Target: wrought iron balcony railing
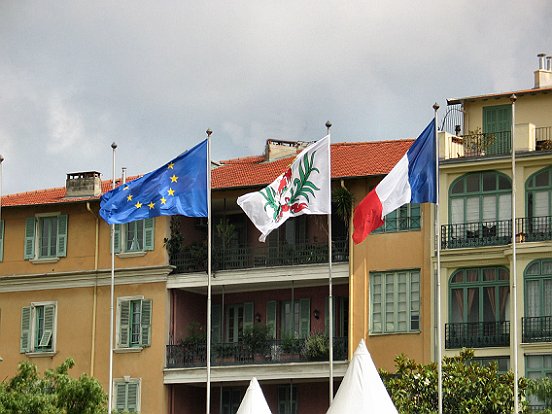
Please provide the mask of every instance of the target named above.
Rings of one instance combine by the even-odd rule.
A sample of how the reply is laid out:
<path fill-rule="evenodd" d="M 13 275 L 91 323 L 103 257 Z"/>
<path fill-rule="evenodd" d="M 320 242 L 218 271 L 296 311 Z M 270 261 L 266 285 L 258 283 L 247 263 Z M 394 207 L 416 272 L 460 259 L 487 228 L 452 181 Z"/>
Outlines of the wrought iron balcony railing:
<path fill-rule="evenodd" d="M 441 248 L 446 249 L 474 247 L 505 245 L 512 241 L 511 220 L 502 220 L 500 221 L 477 222 L 469 223 L 449 224 L 441 226 Z"/>
<path fill-rule="evenodd" d="M 289 340 L 273 339 L 261 344 L 257 343 L 254 348 L 244 342 L 220 343 L 213 343 L 211 347 L 211 365 L 216 366 L 225 366 L 251 364 L 265 364 L 318 361 L 328 361 L 328 354 L 321 354 L 317 357 L 306 352 L 305 339 L 295 339 Z M 185 344 L 173 345 L 167 345 L 167 368 L 185 368 L 206 366 L 206 343 L 189 345 Z M 333 348 L 334 361 L 347 360 L 348 339 L 344 337 L 334 337 Z"/>
<path fill-rule="evenodd" d="M 441 249 L 447 249 L 490 246 L 505 245 L 512 243 L 511 220 L 502 220 L 500 221 L 477 222 L 469 223 L 449 224 L 441 226 Z M 544 216 L 540 217 L 520 218 L 516 219 L 516 240 L 519 242 L 524 242 L 547 241 L 552 240 L 552 216 Z"/>
<path fill-rule="evenodd" d="M 522 342 L 526 343 L 537 342 L 552 342 L 552 316 L 543 316 L 539 317 L 526 317 L 522 318 Z"/>
<path fill-rule="evenodd" d="M 509 346 L 510 338 L 510 321 L 501 321 L 499 322 L 454 323 L 445 324 L 445 345 L 446 349 L 467 348 L 483 348 L 490 347 Z"/>
<path fill-rule="evenodd" d="M 242 245 L 226 247 L 213 247 L 213 270 L 243 269 L 247 268 L 280 266 L 304 264 L 328 263 L 328 243 L 324 243 L 296 243 L 292 244 L 282 243 L 275 246 L 268 243 L 262 246 Z M 170 263 L 175 266 L 177 272 L 190 272 L 205 271 L 207 262 L 207 246 L 195 244 L 191 246 L 183 247 L 178 253 L 171 256 Z M 349 258 L 349 244 L 347 239 L 335 239 L 332 244 L 332 262 L 346 262 Z"/>
<path fill-rule="evenodd" d="M 516 221 L 516 233 L 520 242 L 545 241 L 552 240 L 552 216 L 545 216 L 541 217 L 519 218 Z"/>
<path fill-rule="evenodd" d="M 484 133 L 479 132 L 471 134 L 464 135 L 461 137 L 463 141 L 464 155 L 466 157 L 478 157 L 504 155 L 510 154 L 511 150 L 511 131 L 498 131 L 500 132 Z"/>

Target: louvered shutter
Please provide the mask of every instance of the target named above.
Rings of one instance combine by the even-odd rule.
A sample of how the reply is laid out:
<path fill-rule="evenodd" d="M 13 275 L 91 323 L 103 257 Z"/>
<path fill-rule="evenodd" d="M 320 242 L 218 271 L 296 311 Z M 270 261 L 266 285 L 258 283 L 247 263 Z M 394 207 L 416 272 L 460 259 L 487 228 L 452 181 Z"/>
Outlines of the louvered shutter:
<path fill-rule="evenodd" d="M 211 332 L 212 342 L 217 343 L 221 342 L 221 324 L 222 320 L 221 313 L 221 304 L 212 304 L 211 321 Z"/>
<path fill-rule="evenodd" d="M 137 412 L 138 406 L 138 383 L 136 382 L 132 382 L 127 384 L 127 410 L 130 412 Z"/>
<path fill-rule="evenodd" d="M 144 250 L 149 251 L 155 250 L 154 249 L 154 222 L 155 224 L 154 218 L 144 219 Z"/>
<path fill-rule="evenodd" d="M 117 411 L 123 411 L 126 409 L 127 391 L 127 384 L 125 383 L 116 383 L 115 386 L 116 402 L 115 407 Z"/>
<path fill-rule="evenodd" d="M 254 313 L 254 304 L 251 302 L 246 302 L 248 303 L 244 303 L 244 313 L 243 328 L 244 330 L 249 327 L 253 327 Z"/>
<path fill-rule="evenodd" d="M 114 252 L 116 253 L 120 253 L 121 251 L 121 225 L 119 224 L 115 224 L 114 227 Z"/>
<path fill-rule="evenodd" d="M 266 324 L 268 331 L 268 335 L 275 340 L 276 336 L 276 328 L 277 306 L 277 301 L 268 301 L 266 305 Z"/>
<path fill-rule="evenodd" d="M 52 339 L 54 331 L 55 319 L 55 305 L 52 304 L 44 306 L 44 327 L 43 334 L 39 342 L 39 347 L 46 347 L 53 348 L 53 343 Z"/>
<path fill-rule="evenodd" d="M 21 327 L 20 350 L 21 353 L 30 352 L 30 346 L 31 312 L 31 307 L 23 307 L 21 317 Z"/>
<path fill-rule="evenodd" d="M 151 345 L 151 327 L 152 305 L 152 300 L 142 300 L 141 329 L 141 345 L 145 347 Z"/>
<path fill-rule="evenodd" d="M 300 299 L 300 338 L 307 338 L 310 334 L 310 299 Z"/>
<path fill-rule="evenodd" d="M 130 300 L 121 300 L 119 303 L 119 346 L 123 348 L 128 348 L 130 341 Z"/>
<path fill-rule="evenodd" d="M 26 219 L 25 234 L 25 242 L 24 255 L 24 259 L 34 259 L 35 253 L 35 240 L 36 220 L 33 216 Z"/>
<path fill-rule="evenodd" d="M 67 237 L 67 215 L 59 215 L 57 221 L 57 257 L 66 257 Z"/>

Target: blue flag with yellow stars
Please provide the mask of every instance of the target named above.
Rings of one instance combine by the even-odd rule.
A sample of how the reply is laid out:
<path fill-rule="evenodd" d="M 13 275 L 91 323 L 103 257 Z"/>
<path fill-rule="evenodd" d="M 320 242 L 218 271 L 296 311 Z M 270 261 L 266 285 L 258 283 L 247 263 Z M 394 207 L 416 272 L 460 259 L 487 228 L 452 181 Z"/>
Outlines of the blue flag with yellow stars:
<path fill-rule="evenodd" d="M 208 195 L 207 182 L 207 139 L 161 167 L 137 179 L 122 185 L 102 195 L 100 202 L 100 215 L 108 224 L 122 224 L 158 216 L 182 215 L 190 217 L 207 217 L 207 199 Z"/>

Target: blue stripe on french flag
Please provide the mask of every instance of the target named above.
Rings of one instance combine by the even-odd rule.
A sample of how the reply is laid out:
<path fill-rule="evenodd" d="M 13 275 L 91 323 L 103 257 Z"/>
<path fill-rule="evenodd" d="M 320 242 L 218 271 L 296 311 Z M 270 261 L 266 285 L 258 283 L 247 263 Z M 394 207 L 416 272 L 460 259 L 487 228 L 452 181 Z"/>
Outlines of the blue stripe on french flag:
<path fill-rule="evenodd" d="M 370 233 L 384 223 L 383 218 L 406 203 L 413 203 L 436 202 L 436 167 L 435 163 L 436 155 L 435 123 L 433 119 L 410 148 L 388 174 L 359 204 L 355 209 L 353 219 L 354 230 L 353 235 L 353 240 L 355 244 L 362 242 Z"/>

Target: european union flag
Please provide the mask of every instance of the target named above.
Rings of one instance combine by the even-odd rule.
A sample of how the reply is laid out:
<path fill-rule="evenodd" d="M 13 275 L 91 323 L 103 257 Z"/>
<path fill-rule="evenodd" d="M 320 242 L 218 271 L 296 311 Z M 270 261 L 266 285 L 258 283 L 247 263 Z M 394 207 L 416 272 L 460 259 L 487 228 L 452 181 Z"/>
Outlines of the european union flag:
<path fill-rule="evenodd" d="M 143 219 L 164 215 L 182 215 L 190 217 L 207 217 L 207 199 L 208 195 L 207 182 L 207 139 L 156 170 L 116 188 L 103 195 L 100 200 L 100 215 L 108 224 L 122 224 Z"/>

